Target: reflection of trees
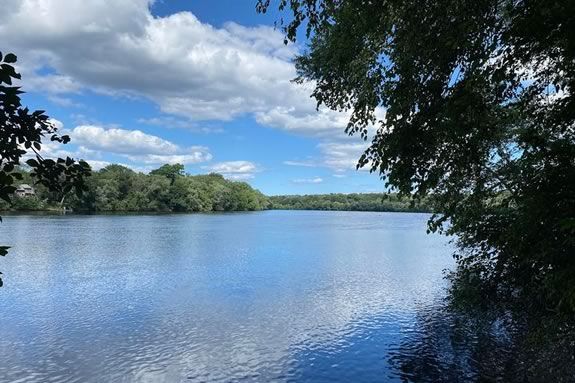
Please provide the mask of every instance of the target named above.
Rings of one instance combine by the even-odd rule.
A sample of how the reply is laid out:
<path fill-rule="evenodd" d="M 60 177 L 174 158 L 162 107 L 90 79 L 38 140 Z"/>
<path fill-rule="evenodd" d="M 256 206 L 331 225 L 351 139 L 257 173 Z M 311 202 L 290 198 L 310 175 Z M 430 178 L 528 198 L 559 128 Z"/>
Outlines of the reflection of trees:
<path fill-rule="evenodd" d="M 493 381 L 510 382 L 575 382 L 575 340 L 573 328 L 566 326 L 564 320 L 559 328 L 557 318 L 538 318 L 537 320 L 523 321 L 520 326 L 511 314 L 501 315 L 484 311 L 469 313 L 442 305 L 438 307 L 422 309 L 417 314 L 412 333 L 408 333 L 397 349 L 391 351 L 389 355 L 390 362 L 404 382 L 489 382 Z"/>

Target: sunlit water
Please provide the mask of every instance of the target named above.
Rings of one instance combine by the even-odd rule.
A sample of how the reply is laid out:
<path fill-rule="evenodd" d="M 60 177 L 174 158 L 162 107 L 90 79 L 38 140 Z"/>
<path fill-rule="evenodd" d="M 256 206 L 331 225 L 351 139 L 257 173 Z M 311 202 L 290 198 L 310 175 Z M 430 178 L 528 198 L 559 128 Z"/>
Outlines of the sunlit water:
<path fill-rule="evenodd" d="M 0 244 L 14 246 L 6 258 L 0 260 L 5 286 L 0 289 L 0 382 L 230 382 L 234 381 L 385 382 L 402 381 L 398 357 L 412 358 L 420 350 L 406 346 L 406 340 L 420 336 L 430 329 L 421 313 L 431 312 L 445 294 L 444 269 L 452 267 L 451 249 L 444 237 L 425 234 L 427 215 L 401 213 L 318 212 L 271 211 L 251 213 L 199 215 L 115 216 L 9 216 L 0 226 Z"/>

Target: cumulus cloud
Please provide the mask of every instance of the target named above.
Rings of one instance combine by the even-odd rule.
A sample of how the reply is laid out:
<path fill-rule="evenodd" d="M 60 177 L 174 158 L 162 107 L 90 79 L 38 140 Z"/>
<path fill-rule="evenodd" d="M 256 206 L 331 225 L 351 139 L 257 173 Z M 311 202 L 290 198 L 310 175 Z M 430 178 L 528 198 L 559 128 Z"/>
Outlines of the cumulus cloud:
<path fill-rule="evenodd" d="M 318 184 L 323 182 L 323 179 L 319 177 L 316 177 L 312 178 L 304 178 L 296 179 L 292 180 L 293 183 L 298 184 Z"/>
<path fill-rule="evenodd" d="M 172 153 L 178 151 L 178 146 L 170 142 L 156 136 L 150 135 L 138 130 L 110 129 L 106 129 L 102 127 L 90 125 L 85 125 L 74 128 L 71 134 L 75 142 L 86 146 L 96 150 L 103 150 L 108 152 L 124 154 L 140 154 L 138 153 L 151 154 Z"/>
<path fill-rule="evenodd" d="M 360 157 L 367 147 L 367 143 L 352 143 L 330 142 L 325 142 L 318 145 L 323 157 L 323 165 L 337 172 L 342 172 L 356 169 L 357 164 Z"/>
<path fill-rule="evenodd" d="M 111 164 L 111 163 L 107 161 L 97 160 L 89 160 L 85 161 L 88 162 L 93 170 L 97 171 Z"/>
<path fill-rule="evenodd" d="M 185 148 L 156 136 L 148 134 L 138 130 L 130 130 L 115 128 L 111 128 L 107 129 L 99 126 L 91 125 L 83 125 L 75 128 L 69 133 L 74 142 L 89 150 L 111 153 L 121 155 L 133 161 L 149 164 L 176 163 L 189 164 L 209 161 L 212 157 L 207 148 L 200 146 L 193 146 Z"/>
<path fill-rule="evenodd" d="M 281 33 L 268 26 L 246 27 L 230 22 L 219 28 L 201 22 L 191 12 L 182 12 L 163 17 L 154 17 L 149 10 L 150 0 L 66 0 L 22 0 L 13 6 L 4 8 L 0 28 L 0 38 L 12 49 L 24 55 L 21 68 L 25 75 L 25 87 L 60 95 L 82 91 L 87 89 L 108 94 L 143 97 L 157 103 L 163 112 L 197 120 L 230 120 L 240 115 L 252 114 L 260 124 L 305 134 L 320 134 L 342 130 L 348 120 L 346 115 L 324 109 L 316 112 L 315 103 L 309 96 L 311 88 L 290 82 L 296 75 L 292 59 L 297 50 L 294 45 L 284 46 Z M 51 68 L 48 74 L 44 68 Z"/>
<path fill-rule="evenodd" d="M 64 145 L 56 142 L 46 141 L 41 146 L 40 154 L 45 158 L 63 158 L 70 157 L 76 159 L 76 160 L 81 159 L 89 163 L 92 169 L 97 171 L 113 163 L 112 162 L 101 160 L 101 153 L 87 148 L 83 146 L 76 148 L 74 148 L 69 145 Z M 133 164 L 119 163 L 119 165 L 125 166 L 135 171 L 147 173 L 154 167 L 138 166 Z M 33 158 L 34 156 L 33 152 L 28 152 L 25 156 L 25 158 Z"/>
<path fill-rule="evenodd" d="M 228 161 L 213 164 L 209 166 L 203 166 L 202 168 L 211 172 L 218 173 L 229 179 L 241 180 L 252 179 L 256 173 L 260 171 L 259 167 L 255 164 L 251 162 L 247 161 Z"/>
<path fill-rule="evenodd" d="M 133 97 L 153 101 L 163 113 L 160 117 L 139 119 L 140 123 L 161 127 L 187 129 L 194 132 L 214 133 L 222 130 L 206 120 L 226 121 L 245 115 L 252 116 L 259 124 L 294 133 L 318 137 L 323 141 L 319 146 L 320 155 L 313 161 L 285 161 L 285 165 L 326 167 L 339 174 L 354 169 L 358 159 L 366 145 L 335 142 L 335 137 L 342 136 L 350 114 L 331 111 L 325 108 L 316 109 L 316 102 L 309 97 L 314 84 L 296 84 L 290 81 L 297 75 L 292 60 L 298 49 L 295 45 L 284 45 L 282 33 L 267 26 L 247 27 L 231 22 L 218 28 L 202 22 L 190 12 L 181 12 L 166 16 L 153 16 L 149 8 L 153 0 L 10 0 L 0 15 L 0 38 L 5 43 L 3 50 L 19 53 L 19 69 L 23 74 L 25 90 L 41 91 L 61 106 L 78 107 L 71 95 L 88 91 L 119 97 Z M 168 162 L 196 163 L 211 160 L 210 152 L 203 147 L 182 148 L 171 142 L 135 130 L 97 131 L 98 138 L 93 140 L 90 136 L 100 124 L 93 121 L 82 121 L 74 141 L 92 150 L 114 153 L 144 164 Z M 254 173 L 227 173 L 236 177 L 251 178 Z M 386 116 L 381 109 L 376 112 L 378 120 Z M 143 145 L 134 145 L 141 138 Z M 370 126 L 370 134 L 376 129 Z"/>

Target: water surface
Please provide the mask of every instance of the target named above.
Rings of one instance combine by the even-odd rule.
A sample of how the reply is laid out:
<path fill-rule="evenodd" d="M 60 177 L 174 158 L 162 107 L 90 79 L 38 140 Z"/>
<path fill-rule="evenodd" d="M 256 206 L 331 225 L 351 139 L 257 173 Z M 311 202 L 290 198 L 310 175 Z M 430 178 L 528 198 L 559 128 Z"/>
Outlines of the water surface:
<path fill-rule="evenodd" d="M 0 382 L 215 382 L 248 381 L 357 382 L 398 382 L 407 376 L 393 358 L 418 351 L 405 346 L 408 339 L 421 335 L 428 323 L 421 320 L 422 313 L 432 312 L 444 294 L 443 270 L 452 266 L 451 250 L 445 237 L 425 234 L 427 214 L 396 213 L 271 211 L 253 213 L 139 216 L 8 216 L 0 226 L 0 244 L 14 246 L 9 255 L 0 262 L 6 285 L 0 290 Z"/>

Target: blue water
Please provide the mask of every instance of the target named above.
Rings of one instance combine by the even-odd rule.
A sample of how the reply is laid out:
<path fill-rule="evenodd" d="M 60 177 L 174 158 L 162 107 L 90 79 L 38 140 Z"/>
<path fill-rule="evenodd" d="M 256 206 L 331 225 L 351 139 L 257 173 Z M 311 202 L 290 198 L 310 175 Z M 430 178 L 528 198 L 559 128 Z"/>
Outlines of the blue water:
<path fill-rule="evenodd" d="M 405 347 L 405 340 L 422 333 L 421 313 L 432 311 L 445 294 L 444 269 L 452 267 L 451 249 L 445 237 L 425 234 L 427 215 L 403 213 L 265 211 L 255 213 L 137 216 L 8 216 L 0 226 L 0 244 L 13 246 L 7 258 L 0 259 L 5 285 L 0 291 L 0 382 L 221 382 L 246 381 L 343 382 L 400 382 L 403 375 L 393 357 L 415 352 Z"/>

